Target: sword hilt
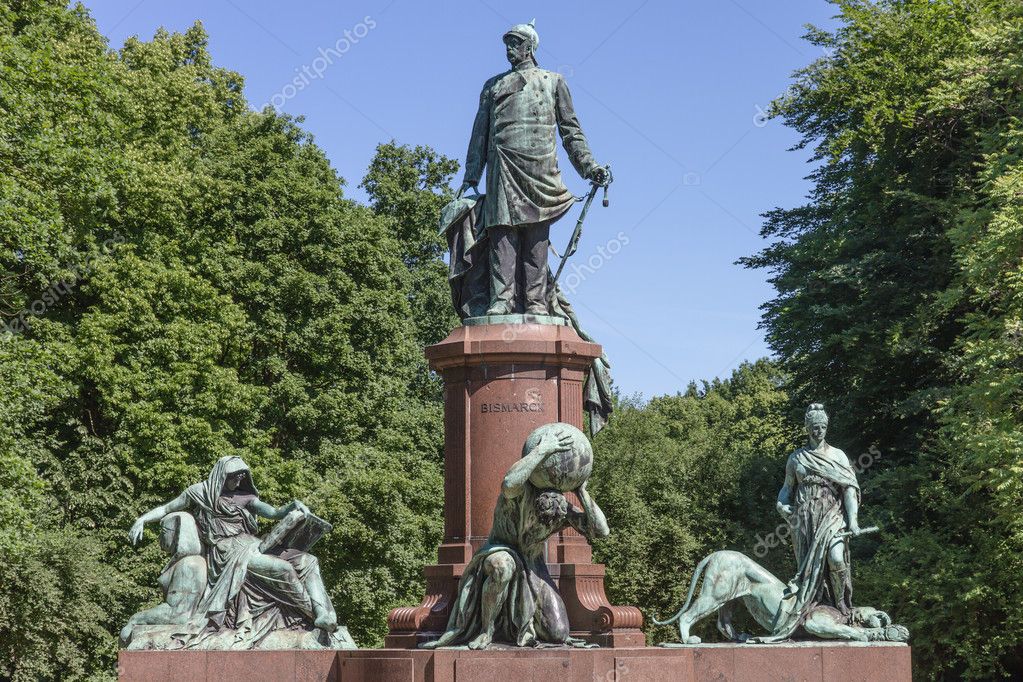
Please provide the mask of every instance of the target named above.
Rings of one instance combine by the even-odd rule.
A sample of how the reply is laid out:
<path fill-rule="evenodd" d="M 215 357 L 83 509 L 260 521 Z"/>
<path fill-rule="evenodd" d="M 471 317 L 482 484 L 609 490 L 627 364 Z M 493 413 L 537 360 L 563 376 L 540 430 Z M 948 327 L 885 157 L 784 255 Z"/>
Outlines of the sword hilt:
<path fill-rule="evenodd" d="M 869 527 L 863 528 L 860 531 L 860 535 L 863 535 L 877 532 L 881 529 L 877 526 L 873 526 Z M 853 537 L 853 533 L 847 530 L 836 534 L 837 539 L 842 539 L 850 537 Z"/>
<path fill-rule="evenodd" d="M 602 206 L 606 208 L 609 204 L 608 193 L 610 184 L 613 182 L 613 176 L 610 164 L 608 164 L 604 167 L 607 173 L 607 178 L 603 186 Z"/>

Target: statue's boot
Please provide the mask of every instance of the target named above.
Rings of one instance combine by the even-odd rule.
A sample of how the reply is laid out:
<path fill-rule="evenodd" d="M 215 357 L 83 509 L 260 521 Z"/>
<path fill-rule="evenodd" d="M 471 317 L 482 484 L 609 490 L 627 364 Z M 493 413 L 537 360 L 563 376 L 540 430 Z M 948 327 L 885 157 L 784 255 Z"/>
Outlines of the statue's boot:
<path fill-rule="evenodd" d="M 829 569 L 832 594 L 834 601 L 834 606 L 840 610 L 844 615 L 847 611 L 847 607 L 845 600 L 847 584 L 848 568 L 839 569 L 831 568 Z"/>
<path fill-rule="evenodd" d="M 522 264 L 521 286 L 526 314 L 548 315 L 548 298 L 547 294 L 548 274 L 549 222 L 543 222 L 518 228 L 521 234 L 519 239 Z"/>
<path fill-rule="evenodd" d="M 515 312 L 516 305 L 519 234 L 518 228 L 503 226 L 491 226 L 488 230 L 490 241 L 489 266 L 490 284 L 489 288 L 491 301 L 486 315 L 506 315 Z"/>

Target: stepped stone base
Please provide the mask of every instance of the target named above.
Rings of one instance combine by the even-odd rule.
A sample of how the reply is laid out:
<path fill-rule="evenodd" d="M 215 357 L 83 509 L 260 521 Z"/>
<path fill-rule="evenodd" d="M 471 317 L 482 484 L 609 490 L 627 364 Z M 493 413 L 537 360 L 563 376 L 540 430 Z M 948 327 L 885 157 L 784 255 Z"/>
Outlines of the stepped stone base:
<path fill-rule="evenodd" d="M 870 644 L 806 642 L 774 645 L 701 644 L 674 648 L 556 649 L 493 649 L 485 651 L 384 649 L 345 651 L 122 651 L 118 660 L 120 681 L 179 682 L 497 682 L 501 681 L 614 682 L 770 682 L 779 681 L 832 682 L 911 682 L 911 648 L 903 644 L 875 643 Z"/>

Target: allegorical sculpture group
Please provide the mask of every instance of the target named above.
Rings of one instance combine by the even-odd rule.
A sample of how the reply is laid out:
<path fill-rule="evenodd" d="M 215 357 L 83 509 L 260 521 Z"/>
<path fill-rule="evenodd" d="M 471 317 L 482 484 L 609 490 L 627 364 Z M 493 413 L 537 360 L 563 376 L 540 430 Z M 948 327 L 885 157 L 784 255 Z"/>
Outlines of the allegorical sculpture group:
<path fill-rule="evenodd" d="M 278 509 L 260 500 L 247 466 L 237 457 L 224 457 L 217 462 L 206 481 L 188 487 L 179 497 L 140 516 L 129 533 L 133 543 L 141 537 L 144 523 L 160 520 L 160 546 L 171 557 L 159 580 L 165 598 L 156 606 L 134 615 L 121 633 L 122 644 L 131 649 L 355 648 L 346 628 L 340 627 L 314 557 L 306 551 L 330 526 L 297 501 Z M 908 631 L 875 608 L 853 606 L 849 541 L 863 532 L 858 525 L 859 486 L 847 455 L 826 443 L 827 416 L 821 404 L 812 404 L 806 414 L 809 444 L 790 454 L 777 507 L 793 530 L 796 575 L 786 584 L 739 551 L 717 551 L 700 562 L 693 574 L 686 603 L 674 616 L 657 624 L 678 622 L 680 646 L 700 643 L 689 629 L 701 619 L 716 612 L 718 629 L 729 640 L 770 644 L 802 636 L 863 641 L 908 641 Z M 491 535 L 465 568 L 445 634 L 424 646 L 484 648 L 495 642 L 521 646 L 585 644 L 570 637 L 567 612 L 545 562 L 544 547 L 549 537 L 570 526 L 590 540 L 610 533 L 604 514 L 586 488 L 593 467 L 593 450 L 585 435 L 571 424 L 555 423 L 538 427 L 525 441 L 522 458 L 507 472 L 494 513 Z M 768 634 L 755 637 L 734 630 L 731 614 L 740 601 Z M 258 536 L 257 516 L 278 521 L 268 534 Z M 583 508 L 576 508 L 565 495 L 574 492 Z"/>
<path fill-rule="evenodd" d="M 323 582 L 316 558 L 307 551 L 331 526 L 314 515 L 299 501 L 277 508 L 261 500 L 247 465 L 237 456 L 227 456 L 217 461 L 206 480 L 190 486 L 173 500 L 146 512 L 136 520 L 129 533 L 132 543 L 140 540 L 145 522 L 161 521 L 160 545 L 170 558 L 159 580 L 165 598 L 159 605 L 133 615 L 121 633 L 122 644 L 130 649 L 163 648 L 235 649 L 262 648 L 355 648 L 346 628 L 338 626 L 335 611 Z M 262 537 L 258 533 L 258 517 L 278 521 L 277 525 Z"/>
<path fill-rule="evenodd" d="M 511 642 L 518 646 L 534 646 L 542 643 L 584 645 L 569 637 L 569 622 L 565 606 L 547 567 L 544 549 L 547 539 L 570 526 L 589 539 L 606 537 L 609 531 L 604 515 L 587 490 L 587 482 L 592 470 L 593 454 L 590 443 L 579 429 L 565 422 L 540 426 L 528 437 L 523 447 L 523 456 L 506 474 L 494 513 L 493 524 L 487 543 L 474 554 L 459 583 L 457 601 L 450 617 L 447 631 L 437 640 L 425 646 L 431 648 L 466 644 L 471 649 L 485 648 L 494 641 Z M 576 494 L 582 506 L 581 510 L 570 504 L 563 493 L 572 491 Z"/>
<path fill-rule="evenodd" d="M 164 597 L 157 605 L 133 615 L 120 634 L 127 649 L 355 648 L 355 643 L 338 620 L 311 548 L 332 527 L 298 501 L 277 508 L 261 500 L 249 469 L 239 457 L 229 456 L 216 461 L 206 480 L 187 487 L 178 497 L 141 515 L 129 531 L 130 541 L 140 542 L 145 523 L 160 522 L 160 547 L 170 557 L 158 581 Z M 451 248 L 450 281 L 454 306 L 465 323 L 571 324 L 588 341 L 547 263 L 550 226 L 576 202 L 561 180 L 556 154 L 557 131 L 577 172 L 592 183 L 589 198 L 610 182 L 610 170 L 595 163 L 578 121 L 563 76 L 539 68 L 534 54 L 540 41 L 532 24 L 521 24 L 504 34 L 511 69 L 485 82 L 473 128 L 462 188 L 442 213 L 440 227 Z M 808 444 L 789 455 L 776 508 L 792 530 L 796 569 L 786 584 L 738 551 L 716 551 L 697 565 L 684 606 L 664 623 L 678 622 L 680 647 L 700 642 L 689 630 L 699 620 L 716 612 L 719 630 L 728 640 L 770 643 L 801 637 L 873 641 L 906 641 L 909 633 L 878 609 L 853 606 L 849 540 L 872 530 L 859 527 L 860 487 L 846 454 L 825 442 L 828 418 L 821 404 L 811 404 L 806 413 Z M 572 527 L 588 540 L 609 535 L 606 518 L 587 488 L 594 457 L 588 437 L 569 423 L 541 425 L 526 438 L 521 457 L 504 476 L 489 538 L 464 569 L 445 633 L 425 646 L 483 648 L 498 642 L 515 646 L 585 645 L 571 638 L 567 611 L 544 558 L 545 541 L 560 531 Z M 610 414 L 610 381 L 605 357 L 591 367 L 584 394 L 593 434 Z M 766 633 L 755 637 L 735 631 L 731 615 L 740 601 Z M 487 169 L 486 195 L 463 196 L 478 184 Z M 268 532 L 260 533 L 259 518 L 277 522 Z M 581 218 L 565 256 L 571 255 L 581 228 Z"/>
<path fill-rule="evenodd" d="M 692 624 L 717 611 L 719 631 L 730 640 L 772 643 L 803 635 L 828 639 L 908 641 L 907 628 L 893 624 L 886 613 L 870 607 L 853 607 L 849 539 L 877 528 L 861 529 L 858 522 L 860 491 L 853 466 L 843 451 L 826 443 L 828 417 L 822 404 L 813 403 L 804 415 L 809 444 L 788 455 L 784 483 L 778 497 L 777 509 L 791 528 L 796 561 L 796 575 L 786 584 L 744 554 L 732 551 L 717 551 L 701 561 L 693 575 L 686 602 L 674 616 L 656 624 L 678 623 L 680 644 L 698 644 L 701 638 L 688 634 Z M 735 631 L 730 617 L 740 600 L 755 620 L 770 633 L 756 638 Z M 698 596 L 694 595 L 701 577 L 704 583 Z"/>

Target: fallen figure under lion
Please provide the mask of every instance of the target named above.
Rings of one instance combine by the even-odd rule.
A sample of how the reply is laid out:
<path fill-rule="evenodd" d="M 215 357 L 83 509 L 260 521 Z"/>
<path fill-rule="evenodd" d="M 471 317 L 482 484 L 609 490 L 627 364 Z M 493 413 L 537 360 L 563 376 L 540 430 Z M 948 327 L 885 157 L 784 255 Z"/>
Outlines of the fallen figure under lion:
<path fill-rule="evenodd" d="M 701 638 L 689 633 L 695 623 L 717 611 L 717 629 L 731 641 L 757 643 L 778 640 L 767 637 L 758 638 L 745 633 L 737 633 L 732 623 L 733 610 L 741 602 L 756 622 L 769 631 L 775 631 L 775 624 L 785 619 L 786 610 L 793 608 L 795 590 L 745 555 L 734 551 L 717 551 L 702 560 L 694 573 L 685 604 L 671 617 L 663 621 L 654 619 L 654 624 L 665 625 L 678 621 L 679 642 L 661 644 L 669 647 L 701 643 Z M 892 623 L 887 613 L 871 607 L 853 607 L 847 615 L 833 606 L 821 604 L 808 609 L 794 635 L 836 640 L 907 642 L 910 635 L 906 627 Z M 703 581 L 698 597 L 694 597 L 701 576 Z"/>

